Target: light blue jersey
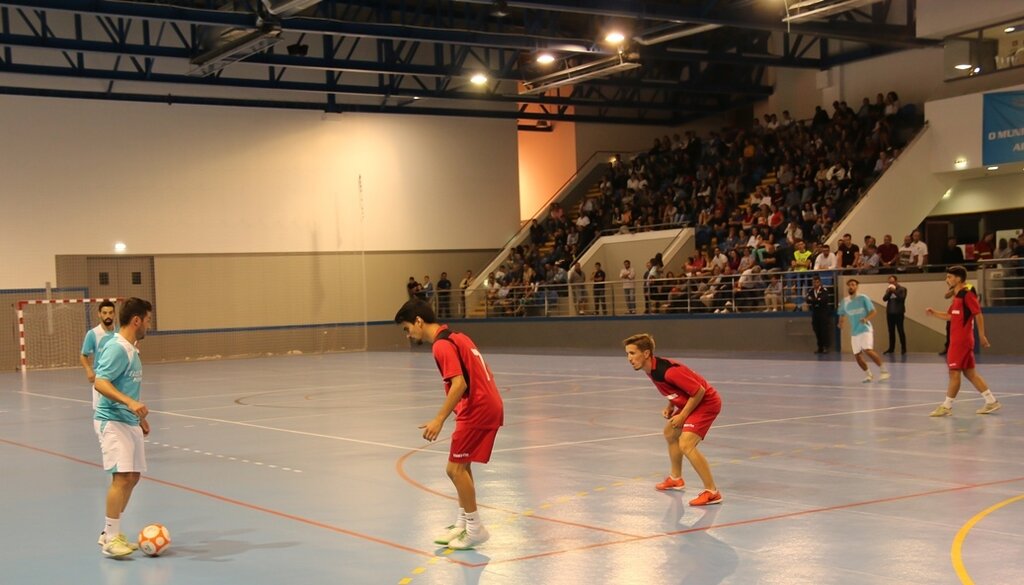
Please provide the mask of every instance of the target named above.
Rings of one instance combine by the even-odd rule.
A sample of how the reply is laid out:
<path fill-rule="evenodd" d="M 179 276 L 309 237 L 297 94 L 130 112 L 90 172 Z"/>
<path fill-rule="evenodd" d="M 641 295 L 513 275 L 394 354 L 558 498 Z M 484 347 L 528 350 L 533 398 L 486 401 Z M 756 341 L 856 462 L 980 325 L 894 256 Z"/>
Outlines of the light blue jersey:
<path fill-rule="evenodd" d="M 99 353 L 95 369 L 96 378 L 108 380 L 116 389 L 135 400 L 139 400 L 142 375 L 142 365 L 138 349 L 118 333 L 111 342 L 107 343 Z M 126 405 L 109 399 L 105 396 L 101 396 L 94 415 L 94 420 L 119 421 L 139 425 L 139 419 Z"/>
<path fill-rule="evenodd" d="M 840 316 L 846 316 L 850 321 L 852 325 L 852 329 L 851 334 L 854 336 L 874 330 L 870 322 L 862 323 L 861 320 L 865 318 L 873 309 L 873 303 L 867 295 L 863 294 L 858 294 L 852 298 L 848 296 L 843 299 L 836 313 Z"/>
<path fill-rule="evenodd" d="M 114 339 L 115 334 L 118 330 L 116 323 L 113 330 L 109 331 L 105 330 L 101 323 L 88 331 L 85 336 L 81 352 L 83 356 L 88 356 L 98 355 L 105 345 Z M 92 402 L 94 411 L 99 404 L 100 394 L 93 389 L 92 395 L 93 397 Z"/>
<path fill-rule="evenodd" d="M 115 333 L 117 333 L 118 329 L 115 324 L 114 330 L 106 331 L 101 323 L 88 331 L 85 336 L 82 347 L 81 354 L 85 356 L 91 356 L 100 352 L 107 343 L 113 339 Z"/>

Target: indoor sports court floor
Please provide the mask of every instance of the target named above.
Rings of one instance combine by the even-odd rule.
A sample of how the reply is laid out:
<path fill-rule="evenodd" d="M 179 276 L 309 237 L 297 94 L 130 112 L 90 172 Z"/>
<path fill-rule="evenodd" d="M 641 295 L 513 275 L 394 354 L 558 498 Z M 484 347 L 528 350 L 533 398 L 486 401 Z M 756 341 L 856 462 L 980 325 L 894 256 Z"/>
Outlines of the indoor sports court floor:
<path fill-rule="evenodd" d="M 892 381 L 864 386 L 850 356 L 806 360 L 678 355 L 720 389 L 725 407 L 703 448 L 725 497 L 724 504 L 701 509 L 686 505 L 700 482 L 685 462 L 686 493 L 658 493 L 652 486 L 667 473 L 659 394 L 642 373 L 633 372 L 623 356 L 502 354 L 484 351 L 505 398 L 506 418 L 490 464 L 474 466 L 478 491 L 492 539 L 478 551 L 453 552 L 431 544 L 434 534 L 454 519 L 453 489 L 444 473 L 447 442 L 425 445 L 416 426 L 434 416 L 443 395 L 433 359 L 424 351 L 146 365 L 143 392 L 153 429 L 147 447 L 149 469 L 124 518 L 126 533 L 154 521 L 168 525 L 175 543 L 163 558 L 103 559 L 96 544 L 107 477 L 100 468 L 86 383 L 78 370 L 39 372 L 0 375 L 0 444 L 4 529 L 0 538 L 0 581 L 6 585 L 73 583 L 126 585 L 193 584 L 607 584 L 968 584 L 1024 583 L 1024 392 L 1020 365 L 982 362 L 979 367 L 1005 407 L 991 417 L 973 414 L 982 401 L 968 385 L 949 419 L 928 418 L 945 389 L 946 373 L 940 357 L 920 355 L 892 366 Z"/>

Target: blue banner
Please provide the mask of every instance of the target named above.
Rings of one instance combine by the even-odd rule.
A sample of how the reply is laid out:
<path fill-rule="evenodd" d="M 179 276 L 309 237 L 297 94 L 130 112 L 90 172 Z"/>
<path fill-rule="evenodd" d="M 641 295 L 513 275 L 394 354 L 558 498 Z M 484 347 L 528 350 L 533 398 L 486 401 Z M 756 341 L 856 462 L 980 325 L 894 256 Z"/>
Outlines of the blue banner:
<path fill-rule="evenodd" d="M 983 120 L 983 165 L 988 165 L 1024 161 L 1024 91 L 989 93 L 984 95 Z"/>

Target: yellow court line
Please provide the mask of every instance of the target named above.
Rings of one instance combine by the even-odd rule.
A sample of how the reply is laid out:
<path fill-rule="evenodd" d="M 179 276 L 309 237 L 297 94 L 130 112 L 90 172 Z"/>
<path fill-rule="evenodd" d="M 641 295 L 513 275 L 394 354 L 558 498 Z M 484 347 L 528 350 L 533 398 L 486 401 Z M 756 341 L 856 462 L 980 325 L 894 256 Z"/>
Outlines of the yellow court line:
<path fill-rule="evenodd" d="M 956 535 L 952 544 L 951 553 L 952 562 L 955 572 L 964 585 L 974 585 L 974 582 L 969 575 L 964 565 L 962 557 L 962 545 L 968 534 L 977 523 L 993 512 L 1001 508 L 1013 503 L 1024 499 L 1024 495 L 1020 495 L 1000 502 L 978 513 L 963 525 Z"/>

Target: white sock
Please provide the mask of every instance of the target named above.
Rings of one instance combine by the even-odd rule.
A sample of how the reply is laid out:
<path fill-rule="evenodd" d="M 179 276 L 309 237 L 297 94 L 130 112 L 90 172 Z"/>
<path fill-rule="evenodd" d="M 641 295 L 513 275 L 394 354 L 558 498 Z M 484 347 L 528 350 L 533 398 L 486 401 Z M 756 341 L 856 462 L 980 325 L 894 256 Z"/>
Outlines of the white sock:
<path fill-rule="evenodd" d="M 466 523 L 465 528 L 468 534 L 474 534 L 479 531 L 481 524 L 479 514 L 479 510 L 471 513 L 465 513 L 465 517 Z"/>
<path fill-rule="evenodd" d="M 954 399 L 952 398 L 946 397 L 943 403 L 943 406 L 947 408 L 952 408 Z"/>
<path fill-rule="evenodd" d="M 466 513 L 464 509 L 460 507 L 459 512 L 457 519 L 455 523 L 455 527 L 461 529 L 465 529 L 466 525 Z"/>
<path fill-rule="evenodd" d="M 991 404 L 997 401 L 989 388 L 987 390 L 981 393 L 981 395 L 985 400 L 986 404 Z"/>
<path fill-rule="evenodd" d="M 120 534 L 120 518 L 114 519 L 107 517 L 105 520 L 104 532 L 108 542 Z"/>

